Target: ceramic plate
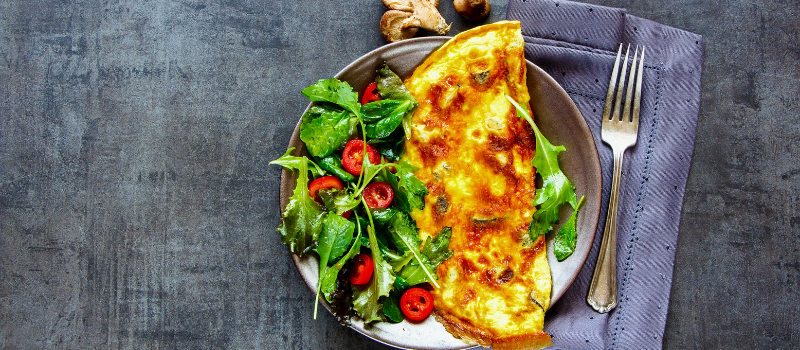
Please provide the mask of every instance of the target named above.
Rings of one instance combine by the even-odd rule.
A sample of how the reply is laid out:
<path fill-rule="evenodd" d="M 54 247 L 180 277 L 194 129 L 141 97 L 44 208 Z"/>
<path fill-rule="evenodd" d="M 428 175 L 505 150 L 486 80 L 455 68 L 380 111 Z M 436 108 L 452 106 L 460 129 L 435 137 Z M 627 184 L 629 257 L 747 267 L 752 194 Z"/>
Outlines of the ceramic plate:
<path fill-rule="evenodd" d="M 548 236 L 548 255 L 553 281 L 551 306 L 561 297 L 580 272 L 591 249 L 599 217 L 602 188 L 601 183 L 601 170 L 597 150 L 590 131 L 580 112 L 560 85 L 539 67 L 527 61 L 527 83 L 536 124 L 552 144 L 565 146 L 567 150 L 560 154 L 559 159 L 562 169 L 575 186 L 577 195 L 586 197 L 578 218 L 577 227 L 578 236 L 576 249 L 573 255 L 561 262 L 557 261 L 553 254 L 552 234 Z M 425 37 L 406 40 L 381 47 L 359 58 L 335 75 L 338 79 L 346 81 L 357 91 L 361 91 L 373 80 L 380 65 L 385 61 L 403 79 L 434 50 L 447 41 L 449 37 Z M 379 342 L 399 348 L 428 349 L 468 349 L 476 346 L 454 338 L 432 316 L 425 321 L 414 325 L 405 321 L 397 324 L 382 322 L 366 326 L 360 320 L 354 319 L 350 327 Z M 318 280 L 318 262 L 316 256 L 299 257 L 293 255 L 296 266 L 313 294 Z M 281 175 L 280 194 L 280 204 L 283 209 L 292 195 L 297 177 L 284 170 Z M 305 147 L 299 138 L 299 121 L 288 146 L 297 148 L 292 152 L 296 155 L 307 155 Z M 567 209 L 561 211 L 561 223 L 569 217 L 571 210 Z"/>

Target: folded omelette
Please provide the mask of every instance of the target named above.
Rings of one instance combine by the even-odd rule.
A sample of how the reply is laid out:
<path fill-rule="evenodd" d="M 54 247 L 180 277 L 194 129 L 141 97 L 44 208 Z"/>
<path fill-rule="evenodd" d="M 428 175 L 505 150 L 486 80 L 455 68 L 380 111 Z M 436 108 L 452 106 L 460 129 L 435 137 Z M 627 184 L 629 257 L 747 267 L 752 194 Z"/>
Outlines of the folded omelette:
<path fill-rule="evenodd" d="M 504 96 L 509 95 L 523 106 L 528 106 L 530 99 L 526 84 L 526 64 L 519 22 L 504 21 L 479 27 L 460 33 L 431 54 L 404 82 L 420 105 L 408 122 L 409 132 L 404 159 L 421 167 L 416 176 L 422 180 L 430 191 L 425 200 L 425 209 L 412 212 L 423 240 L 438 233 L 444 227 L 452 227 L 450 248 L 455 254 L 437 268 L 439 288 L 433 290 L 436 317 L 451 334 L 466 341 L 497 349 L 535 349 L 551 345 L 550 336 L 542 331 L 545 312 L 549 306 L 552 281 L 546 255 L 545 236 L 530 240 L 528 230 L 535 208 L 532 203 L 535 193 L 535 170 L 531 164 L 535 149 L 535 135 L 525 120 L 516 117 L 516 109 Z"/>

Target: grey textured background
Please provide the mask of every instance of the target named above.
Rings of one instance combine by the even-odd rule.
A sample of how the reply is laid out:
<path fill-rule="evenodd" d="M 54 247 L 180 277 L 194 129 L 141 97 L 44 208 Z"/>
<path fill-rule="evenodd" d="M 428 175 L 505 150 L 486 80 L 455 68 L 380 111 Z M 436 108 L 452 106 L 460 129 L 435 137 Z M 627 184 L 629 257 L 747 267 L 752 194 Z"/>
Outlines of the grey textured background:
<path fill-rule="evenodd" d="M 311 319 L 313 300 L 274 229 L 279 224 L 278 167 L 266 164 L 284 152 L 289 135 L 307 102 L 298 91 L 319 79 L 332 76 L 349 62 L 384 43 L 376 28 L 384 7 L 377 1 L 162 1 L 0 1 L 0 9 L 0 348 L 22 348 L 376 349 L 382 346 L 336 323 L 328 313 Z M 705 46 L 702 99 L 694 158 L 684 205 L 664 347 L 669 349 L 800 348 L 800 209 L 800 20 L 800 3 L 794 0 L 730 1 L 661 0 L 643 1 L 591 0 L 595 4 L 628 8 L 631 14 L 704 35 Z M 453 25 L 452 35 L 473 25 L 461 21 L 447 0 L 439 8 Z M 505 1 L 493 1 L 492 22 L 505 17 Z"/>

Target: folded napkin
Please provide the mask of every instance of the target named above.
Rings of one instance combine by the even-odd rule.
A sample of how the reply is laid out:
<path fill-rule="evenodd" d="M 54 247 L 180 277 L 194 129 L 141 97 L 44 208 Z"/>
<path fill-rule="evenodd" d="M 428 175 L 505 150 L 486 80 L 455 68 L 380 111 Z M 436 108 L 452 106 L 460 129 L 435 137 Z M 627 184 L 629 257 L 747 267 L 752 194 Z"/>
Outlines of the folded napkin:
<path fill-rule="evenodd" d="M 593 248 L 580 275 L 562 298 L 548 312 L 544 329 L 553 336 L 554 348 L 565 349 L 611 348 L 616 349 L 661 349 L 668 306 L 681 209 L 693 149 L 699 104 L 703 47 L 702 36 L 626 14 L 626 10 L 560 0 L 509 0 L 506 19 L 521 21 L 526 47 L 526 57 L 554 77 L 569 94 L 585 118 L 594 136 L 603 169 L 603 203 Z M 620 43 L 646 46 L 645 70 L 638 143 L 626 152 L 622 177 L 617 235 L 617 276 L 619 304 L 611 313 L 599 314 L 587 304 L 586 299 L 602 236 L 610 190 L 613 162 L 611 149 L 601 141 L 601 119 L 605 97 L 616 53 Z"/>

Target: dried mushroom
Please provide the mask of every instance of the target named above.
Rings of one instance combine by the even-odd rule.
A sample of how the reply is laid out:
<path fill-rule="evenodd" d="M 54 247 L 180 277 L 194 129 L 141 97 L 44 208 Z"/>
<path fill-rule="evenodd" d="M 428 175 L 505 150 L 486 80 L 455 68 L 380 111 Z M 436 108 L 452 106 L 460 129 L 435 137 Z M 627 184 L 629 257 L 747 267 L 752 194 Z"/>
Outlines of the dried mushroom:
<path fill-rule="evenodd" d="M 438 0 L 383 0 L 383 3 L 388 10 L 382 17 L 380 23 L 381 32 L 385 39 L 390 42 L 394 42 L 412 37 L 417 33 L 418 29 L 423 29 L 432 31 L 440 35 L 443 35 L 449 32 L 450 27 L 437 10 Z"/>

